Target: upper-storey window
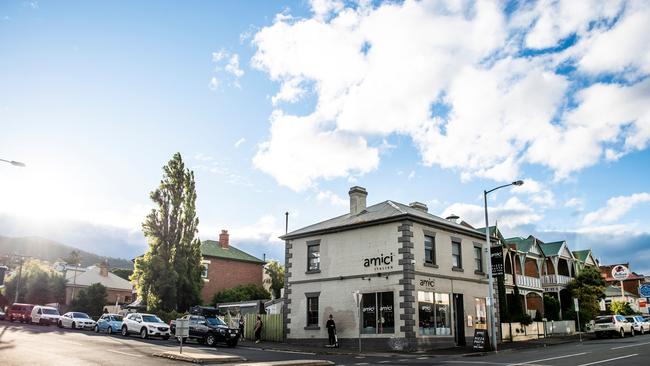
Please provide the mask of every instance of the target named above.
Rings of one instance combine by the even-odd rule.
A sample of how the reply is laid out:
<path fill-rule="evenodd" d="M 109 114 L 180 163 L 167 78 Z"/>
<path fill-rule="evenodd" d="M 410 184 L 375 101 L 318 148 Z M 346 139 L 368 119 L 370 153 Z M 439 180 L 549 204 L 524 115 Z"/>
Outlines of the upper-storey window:
<path fill-rule="evenodd" d="M 308 242 L 307 251 L 307 271 L 320 271 L 320 241 L 316 241 L 314 242 Z"/>
<path fill-rule="evenodd" d="M 455 268 L 462 268 L 461 244 L 459 241 L 452 241 L 452 266 Z"/>
<path fill-rule="evenodd" d="M 436 264 L 435 238 L 434 236 L 425 235 L 424 244 L 424 251 L 425 263 L 432 264 Z"/>

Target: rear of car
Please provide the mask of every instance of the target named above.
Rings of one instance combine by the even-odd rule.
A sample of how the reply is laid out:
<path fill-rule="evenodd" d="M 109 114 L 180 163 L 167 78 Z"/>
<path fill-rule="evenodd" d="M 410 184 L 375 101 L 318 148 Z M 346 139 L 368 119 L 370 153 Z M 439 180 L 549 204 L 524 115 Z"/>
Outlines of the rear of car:
<path fill-rule="evenodd" d="M 17 321 L 23 323 L 27 323 L 31 322 L 31 315 L 34 305 L 32 304 L 15 303 L 10 306 L 5 316 L 10 322 Z"/>
<path fill-rule="evenodd" d="M 623 338 L 627 332 L 632 336 L 634 336 L 634 329 L 631 323 L 626 320 L 624 316 L 618 315 L 609 315 L 607 316 L 600 316 L 596 318 L 594 326 L 594 332 L 597 338 L 601 338 L 606 335 L 610 337 L 617 335 Z"/>
<path fill-rule="evenodd" d="M 643 335 L 644 334 L 650 331 L 650 323 L 649 323 L 641 316 L 636 315 L 638 316 L 627 316 L 626 319 L 632 326 L 635 333 Z"/>

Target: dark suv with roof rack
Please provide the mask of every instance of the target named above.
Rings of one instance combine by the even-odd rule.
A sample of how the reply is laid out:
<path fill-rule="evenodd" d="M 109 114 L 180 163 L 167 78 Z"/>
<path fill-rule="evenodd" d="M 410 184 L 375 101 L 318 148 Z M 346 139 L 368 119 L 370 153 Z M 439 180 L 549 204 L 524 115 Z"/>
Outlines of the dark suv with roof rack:
<path fill-rule="evenodd" d="M 218 343 L 224 343 L 230 347 L 236 347 L 240 336 L 238 328 L 231 328 L 222 320 L 217 316 L 218 310 L 214 308 L 206 307 L 194 307 L 190 309 L 191 314 L 186 315 L 181 318 L 189 320 L 189 339 L 194 339 L 199 343 L 214 347 Z M 170 329 L 172 334 L 175 334 L 175 320 L 170 321 Z"/>

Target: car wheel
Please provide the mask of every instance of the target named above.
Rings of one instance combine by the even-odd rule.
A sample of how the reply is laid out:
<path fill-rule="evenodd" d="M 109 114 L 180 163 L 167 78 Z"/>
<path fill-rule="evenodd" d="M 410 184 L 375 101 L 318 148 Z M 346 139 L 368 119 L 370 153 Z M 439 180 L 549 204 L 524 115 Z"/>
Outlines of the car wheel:
<path fill-rule="evenodd" d="M 126 326 L 123 326 L 121 330 L 121 331 L 122 336 L 126 336 L 124 337 L 128 336 L 128 330 Z"/>
<path fill-rule="evenodd" d="M 140 338 L 143 339 L 147 339 L 148 335 L 147 329 L 143 327 L 140 332 Z"/>
<path fill-rule="evenodd" d="M 621 328 L 619 332 L 619 334 L 620 338 L 624 338 L 625 336 L 625 332 L 623 328 Z"/>
<path fill-rule="evenodd" d="M 74 322 L 72 322 L 71 327 L 71 329 L 76 329 L 76 323 Z"/>
<path fill-rule="evenodd" d="M 635 328 L 631 328 L 631 333 L 630 331 L 631 337 L 633 337 L 637 334 L 634 333 L 636 333 L 634 329 Z"/>
<path fill-rule="evenodd" d="M 99 333 L 99 329 L 98 325 L 95 325 L 94 329 L 95 333 Z"/>
<path fill-rule="evenodd" d="M 215 346 L 216 342 L 216 338 L 215 338 L 214 334 L 210 333 L 205 337 L 204 341 L 206 345 L 211 347 Z"/>
<path fill-rule="evenodd" d="M 58 321 L 57 324 L 58 328 L 63 328 L 62 322 L 60 321 Z"/>
<path fill-rule="evenodd" d="M 110 335 L 114 334 L 113 333 L 112 327 L 110 325 L 107 330 L 107 333 Z"/>

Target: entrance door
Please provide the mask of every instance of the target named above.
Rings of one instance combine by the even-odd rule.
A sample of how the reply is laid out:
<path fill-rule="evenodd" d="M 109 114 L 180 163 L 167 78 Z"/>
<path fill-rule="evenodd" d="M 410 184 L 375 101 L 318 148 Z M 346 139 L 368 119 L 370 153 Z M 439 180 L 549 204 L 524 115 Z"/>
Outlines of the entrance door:
<path fill-rule="evenodd" d="M 454 299 L 455 329 L 455 340 L 457 346 L 466 346 L 465 333 L 465 329 L 464 322 L 465 314 L 464 309 L 463 294 L 453 294 Z"/>

